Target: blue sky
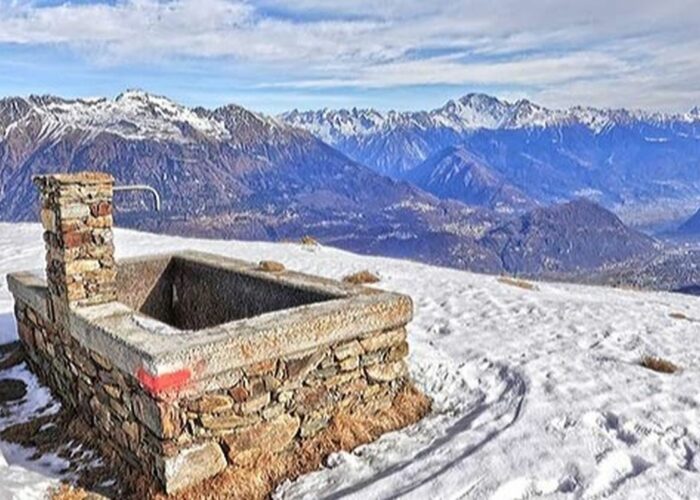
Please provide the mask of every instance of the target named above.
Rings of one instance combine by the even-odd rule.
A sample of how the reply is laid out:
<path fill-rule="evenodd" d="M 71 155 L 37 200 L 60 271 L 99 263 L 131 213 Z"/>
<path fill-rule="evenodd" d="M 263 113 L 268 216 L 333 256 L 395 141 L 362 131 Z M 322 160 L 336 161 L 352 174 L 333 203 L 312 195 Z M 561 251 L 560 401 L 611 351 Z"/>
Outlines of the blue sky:
<path fill-rule="evenodd" d="M 700 4 L 695 0 L 586 0 L 509 0 L 429 2 L 422 0 L 299 0 L 295 1 L 185 0 L 36 1 L 0 0 L 0 95 L 55 94 L 69 97 L 113 96 L 127 88 L 142 88 L 191 105 L 214 106 L 234 102 L 265 112 L 326 107 L 370 106 L 382 109 L 424 109 L 439 106 L 447 100 L 474 90 L 510 99 L 525 97 L 555 108 L 574 104 L 684 111 L 700 103 L 700 38 L 695 34 L 700 23 Z"/>

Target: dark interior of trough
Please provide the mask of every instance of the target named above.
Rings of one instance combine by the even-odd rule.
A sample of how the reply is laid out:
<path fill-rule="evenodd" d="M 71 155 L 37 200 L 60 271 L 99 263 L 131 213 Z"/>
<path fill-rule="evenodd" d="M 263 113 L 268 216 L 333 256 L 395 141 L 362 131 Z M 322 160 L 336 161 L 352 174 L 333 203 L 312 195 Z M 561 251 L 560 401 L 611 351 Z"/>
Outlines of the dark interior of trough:
<path fill-rule="evenodd" d="M 333 299 L 338 297 L 329 294 L 290 285 L 262 277 L 258 277 L 178 257 L 166 257 L 161 259 L 150 259 L 119 264 L 117 281 L 119 301 L 144 314 L 181 330 L 197 330 L 274 311 L 286 309 Z"/>

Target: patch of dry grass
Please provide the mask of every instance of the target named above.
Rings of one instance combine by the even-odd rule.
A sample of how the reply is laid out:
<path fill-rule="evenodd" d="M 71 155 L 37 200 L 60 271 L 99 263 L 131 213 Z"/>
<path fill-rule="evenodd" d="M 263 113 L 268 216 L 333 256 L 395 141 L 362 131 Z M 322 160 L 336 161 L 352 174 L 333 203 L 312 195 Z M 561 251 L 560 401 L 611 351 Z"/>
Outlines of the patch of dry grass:
<path fill-rule="evenodd" d="M 640 365 L 648 369 L 656 372 L 669 374 L 674 373 L 681 369 L 673 363 L 669 361 L 662 358 L 651 356 L 644 356 L 640 362 Z"/>
<path fill-rule="evenodd" d="M 498 282 L 504 284 L 516 287 L 523 289 L 534 291 L 538 290 L 537 286 L 527 281 L 520 279 L 505 276 L 501 276 L 498 278 Z"/>
<path fill-rule="evenodd" d="M 364 270 L 359 272 L 348 275 L 343 277 L 342 281 L 346 283 L 357 284 L 357 285 L 366 284 L 371 284 L 379 282 L 380 278 L 368 270 Z"/>
<path fill-rule="evenodd" d="M 302 245 L 309 246 L 318 246 L 319 242 L 315 239 L 308 235 L 306 235 L 302 237 L 300 241 Z"/>

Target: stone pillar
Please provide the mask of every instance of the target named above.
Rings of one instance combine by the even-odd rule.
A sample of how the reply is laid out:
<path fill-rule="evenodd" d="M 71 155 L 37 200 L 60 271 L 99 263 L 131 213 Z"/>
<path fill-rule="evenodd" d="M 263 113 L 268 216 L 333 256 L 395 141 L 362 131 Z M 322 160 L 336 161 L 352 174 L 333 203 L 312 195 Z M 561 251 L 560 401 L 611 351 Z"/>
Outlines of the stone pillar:
<path fill-rule="evenodd" d="M 116 300 L 116 272 L 112 228 L 112 214 L 113 178 L 106 173 L 84 172 L 73 174 L 60 174 L 35 177 L 34 181 L 41 193 L 41 220 L 45 231 L 44 236 L 46 251 L 46 276 L 50 297 L 49 304 L 52 317 L 66 308 L 104 303 Z"/>

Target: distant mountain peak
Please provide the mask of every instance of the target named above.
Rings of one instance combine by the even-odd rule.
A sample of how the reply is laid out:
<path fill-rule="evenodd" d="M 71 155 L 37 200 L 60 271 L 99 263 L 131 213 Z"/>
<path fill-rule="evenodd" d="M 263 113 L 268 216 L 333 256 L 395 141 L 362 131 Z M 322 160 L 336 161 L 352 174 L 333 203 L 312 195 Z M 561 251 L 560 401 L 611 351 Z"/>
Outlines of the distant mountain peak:
<path fill-rule="evenodd" d="M 36 122 L 41 130 L 43 139 L 52 141 L 66 133 L 75 133 L 87 140 L 102 133 L 109 133 L 131 139 L 170 140 L 180 142 L 189 142 L 202 139 L 221 140 L 231 136 L 224 124 L 199 110 L 189 108 L 164 97 L 137 89 L 129 89 L 112 100 L 104 98 L 66 99 L 49 95 L 38 96 L 33 95 L 24 100 L 27 105 L 22 107 L 22 113 L 13 116 L 15 122 L 30 120 Z M 12 128 L 12 122 L 5 125 L 5 133 Z"/>

